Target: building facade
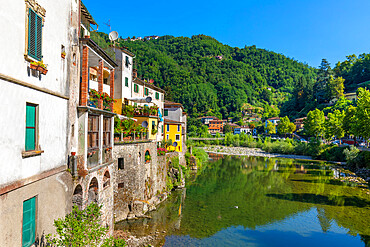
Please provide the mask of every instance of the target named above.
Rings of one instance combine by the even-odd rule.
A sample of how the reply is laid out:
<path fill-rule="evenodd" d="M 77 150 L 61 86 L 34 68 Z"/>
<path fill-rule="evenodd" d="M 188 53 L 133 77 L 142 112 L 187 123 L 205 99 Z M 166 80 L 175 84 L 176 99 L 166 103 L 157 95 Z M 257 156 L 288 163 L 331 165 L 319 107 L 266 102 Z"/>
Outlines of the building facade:
<path fill-rule="evenodd" d="M 71 21 L 69 17 L 78 13 L 78 4 L 71 0 L 54 1 L 38 0 L 27 0 L 25 1 L 7 1 L 6 8 L 0 8 L 1 31 L 12 36 L 4 35 L 0 38 L 2 46 L 0 50 L 0 57 L 5 58 L 0 65 L 0 94 L 5 104 L 0 111 L 5 121 L 1 121 L 2 137 L 0 143 L 1 151 L 0 175 L 0 242 L 2 246 L 30 246 L 45 233 L 56 233 L 53 224 L 54 219 L 64 217 L 71 209 L 72 178 L 66 170 L 68 162 L 68 135 L 70 131 L 68 123 L 69 85 L 69 75 L 73 63 L 71 51 L 72 42 Z"/>

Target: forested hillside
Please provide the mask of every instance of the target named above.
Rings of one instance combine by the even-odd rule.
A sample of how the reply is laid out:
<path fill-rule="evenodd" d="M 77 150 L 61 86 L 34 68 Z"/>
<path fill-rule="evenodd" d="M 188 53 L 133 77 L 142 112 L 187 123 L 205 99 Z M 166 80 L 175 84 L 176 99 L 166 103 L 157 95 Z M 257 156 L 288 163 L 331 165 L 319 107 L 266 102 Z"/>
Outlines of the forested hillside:
<path fill-rule="evenodd" d="M 197 35 L 190 38 L 184 37 L 163 36 L 156 40 L 142 41 L 125 41 L 119 39 L 117 45 L 126 47 L 136 54 L 135 63 L 139 75 L 144 79 L 153 79 L 155 84 L 168 92 L 167 99 L 173 100 L 182 103 L 189 114 L 194 117 L 205 115 L 217 115 L 224 118 L 240 116 L 242 107 L 247 103 L 257 106 L 264 107 L 271 116 L 280 113 L 276 111 L 269 111 L 270 106 L 280 107 L 283 102 L 289 99 L 294 91 L 295 85 L 302 80 L 311 84 L 316 81 L 316 69 L 280 54 L 251 46 L 247 46 L 242 49 L 225 45 L 211 37 L 203 35 Z M 101 47 L 107 47 L 108 36 L 103 33 L 95 33 L 92 37 Z"/>

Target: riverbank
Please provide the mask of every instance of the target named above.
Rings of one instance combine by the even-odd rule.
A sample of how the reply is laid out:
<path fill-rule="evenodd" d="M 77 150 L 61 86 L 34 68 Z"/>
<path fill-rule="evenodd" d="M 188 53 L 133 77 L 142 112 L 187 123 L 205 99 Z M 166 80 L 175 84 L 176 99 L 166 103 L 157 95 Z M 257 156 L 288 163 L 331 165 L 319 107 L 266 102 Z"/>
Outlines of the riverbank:
<path fill-rule="evenodd" d="M 212 153 L 224 155 L 251 156 L 266 157 L 273 158 L 271 157 L 278 158 L 287 158 L 296 159 L 309 160 L 313 160 L 312 157 L 308 156 L 300 155 L 292 155 L 282 154 L 270 153 L 266 152 L 259 148 L 236 147 L 219 146 L 209 146 L 205 147 L 199 147 L 207 152 Z"/>
<path fill-rule="evenodd" d="M 207 152 L 221 155 L 225 155 L 248 156 L 266 157 L 271 158 L 285 158 L 303 160 L 321 161 L 335 164 L 340 166 L 353 172 L 356 176 L 360 177 L 365 181 L 369 183 L 370 181 L 370 169 L 364 168 L 351 167 L 347 166 L 345 162 L 340 162 L 320 160 L 314 160 L 311 156 L 297 155 L 280 154 L 274 153 L 270 153 L 266 152 L 259 148 L 236 147 L 218 146 L 208 146 L 204 147 L 198 147 Z"/>

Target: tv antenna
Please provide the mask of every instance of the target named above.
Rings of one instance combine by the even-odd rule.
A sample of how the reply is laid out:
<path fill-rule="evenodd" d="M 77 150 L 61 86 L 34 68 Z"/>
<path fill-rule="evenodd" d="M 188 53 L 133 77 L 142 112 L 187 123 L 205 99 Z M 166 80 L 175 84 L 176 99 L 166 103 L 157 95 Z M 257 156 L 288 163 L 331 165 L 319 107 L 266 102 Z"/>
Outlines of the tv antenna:
<path fill-rule="evenodd" d="M 107 23 L 103 23 L 109 27 L 111 33 L 111 29 L 110 18 Z"/>

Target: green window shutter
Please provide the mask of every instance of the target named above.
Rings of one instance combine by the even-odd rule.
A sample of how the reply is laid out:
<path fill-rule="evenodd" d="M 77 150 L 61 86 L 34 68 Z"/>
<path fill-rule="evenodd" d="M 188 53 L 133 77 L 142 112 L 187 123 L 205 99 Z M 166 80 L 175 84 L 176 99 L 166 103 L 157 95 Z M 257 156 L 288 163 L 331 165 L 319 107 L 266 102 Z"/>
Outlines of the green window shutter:
<path fill-rule="evenodd" d="M 36 58 L 36 39 L 37 41 L 36 33 L 36 14 L 30 7 L 29 9 L 29 13 L 28 20 L 29 18 L 28 29 L 28 55 L 34 58 Z"/>
<path fill-rule="evenodd" d="M 42 22 L 42 18 L 40 16 L 36 15 L 37 23 L 37 43 L 36 48 L 37 46 L 36 53 L 36 59 L 41 60 L 42 60 L 42 27 L 43 23 Z"/>
<path fill-rule="evenodd" d="M 28 19 L 29 17 L 28 30 L 28 55 L 37 60 L 42 60 L 42 27 L 43 25 L 42 18 L 38 15 L 30 8 L 29 9 L 29 14 Z"/>
<path fill-rule="evenodd" d="M 164 132 L 164 126 L 162 124 L 161 129 L 163 135 Z"/>
<path fill-rule="evenodd" d="M 144 94 L 147 95 L 148 95 L 148 88 L 144 88 Z"/>
<path fill-rule="evenodd" d="M 36 126 L 36 106 L 30 105 L 26 105 L 26 131 L 25 146 L 25 150 L 27 151 L 31 150 L 35 150 L 35 146 Z"/>
<path fill-rule="evenodd" d="M 36 220 L 36 198 L 34 197 L 30 199 L 23 202 L 23 213 L 22 234 L 22 247 L 30 247 L 35 241 Z"/>
<path fill-rule="evenodd" d="M 138 85 L 136 84 L 134 84 L 134 92 L 138 93 Z"/>
<path fill-rule="evenodd" d="M 159 99 L 159 94 L 160 93 L 156 92 L 155 97 L 157 99 Z"/>
<path fill-rule="evenodd" d="M 125 86 L 128 87 L 128 79 L 129 78 L 125 77 Z"/>
<path fill-rule="evenodd" d="M 164 112 L 164 116 L 168 116 L 168 110 L 165 109 Z"/>

